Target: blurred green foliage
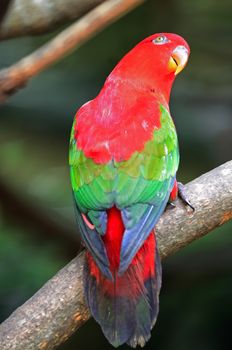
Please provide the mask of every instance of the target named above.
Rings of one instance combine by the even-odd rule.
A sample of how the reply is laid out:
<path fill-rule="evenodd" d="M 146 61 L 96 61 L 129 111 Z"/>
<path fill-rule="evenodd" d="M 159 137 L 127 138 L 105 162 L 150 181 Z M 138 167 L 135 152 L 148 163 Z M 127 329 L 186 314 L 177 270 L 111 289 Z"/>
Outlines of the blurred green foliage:
<path fill-rule="evenodd" d="M 232 76 L 231 63 L 232 57 L 231 34 L 232 4 L 228 1 L 205 0 L 188 2 L 183 0 L 155 1 L 150 0 L 105 30 L 74 53 L 30 81 L 27 87 L 8 100 L 1 109 L 0 130 L 0 201 L 0 320 L 6 318 L 12 311 L 29 297 L 74 255 L 72 251 L 61 254 L 64 247 L 59 239 L 55 239 L 55 225 L 62 226 L 64 242 L 75 238 L 76 227 L 72 204 L 67 158 L 69 137 L 73 116 L 80 105 L 96 95 L 108 74 L 120 58 L 135 44 L 149 34 L 162 31 L 179 33 L 187 39 L 192 51 L 188 66 L 178 78 L 174 86 L 171 101 L 171 110 L 178 130 L 181 152 L 180 180 L 186 182 L 230 159 L 232 146 Z M 164 281 L 161 296 L 161 312 L 151 340 L 145 349 L 181 349 L 216 350 L 229 348 L 230 322 L 232 309 L 230 291 L 232 283 L 231 223 L 216 230 L 211 234 L 186 248 L 164 262 Z M 6 67 L 32 51 L 55 34 L 38 37 L 16 39 L 0 43 L 0 67 Z M 91 320 L 59 349 L 73 349 L 99 348 L 110 349 L 97 325 Z M 43 226 L 33 225 L 33 219 L 20 211 L 20 201 L 29 203 L 55 222 L 53 235 Z M 1 186 L 11 192 L 1 191 Z M 14 196 L 19 201 L 16 206 Z"/>

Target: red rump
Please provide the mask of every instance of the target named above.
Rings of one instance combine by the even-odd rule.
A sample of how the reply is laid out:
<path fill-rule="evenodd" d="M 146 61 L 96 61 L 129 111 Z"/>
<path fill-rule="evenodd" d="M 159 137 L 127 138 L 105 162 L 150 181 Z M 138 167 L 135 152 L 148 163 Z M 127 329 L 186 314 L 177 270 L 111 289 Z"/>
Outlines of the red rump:
<path fill-rule="evenodd" d="M 107 211 L 107 226 L 106 233 L 103 237 L 103 239 L 106 249 L 109 261 L 110 262 L 111 272 L 113 272 L 118 269 L 120 261 L 120 252 L 123 235 L 124 229 L 124 225 L 122 220 L 120 211 L 114 206 L 115 207 L 113 207 Z"/>
<path fill-rule="evenodd" d="M 120 211 L 115 207 L 108 210 L 108 221 L 106 234 L 102 237 L 105 245 L 110 264 L 112 275 L 115 276 L 115 281 L 110 281 L 103 276 L 89 252 L 86 253 L 90 274 L 96 278 L 97 284 L 108 294 L 114 296 L 116 291 L 116 296 L 135 296 L 141 294 L 141 287 L 147 279 L 155 276 L 155 241 L 154 232 L 151 232 L 147 239 L 133 259 L 127 271 L 121 276 L 116 276 L 120 261 L 120 250 L 124 231 L 124 227 Z M 115 284 L 117 287 L 115 291 Z"/>

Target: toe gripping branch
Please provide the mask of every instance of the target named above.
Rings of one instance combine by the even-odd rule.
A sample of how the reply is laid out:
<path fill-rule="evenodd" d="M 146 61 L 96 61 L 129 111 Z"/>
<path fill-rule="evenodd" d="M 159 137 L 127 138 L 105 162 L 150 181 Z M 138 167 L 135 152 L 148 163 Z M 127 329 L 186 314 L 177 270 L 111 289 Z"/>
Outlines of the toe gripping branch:
<path fill-rule="evenodd" d="M 189 206 L 194 212 L 196 210 L 190 202 L 187 196 L 186 192 L 185 187 L 181 182 L 177 182 L 177 180 L 175 180 L 174 185 L 170 194 L 169 203 L 169 204 L 173 209 L 175 206 L 175 204 L 173 202 L 179 197 L 185 205 Z"/>

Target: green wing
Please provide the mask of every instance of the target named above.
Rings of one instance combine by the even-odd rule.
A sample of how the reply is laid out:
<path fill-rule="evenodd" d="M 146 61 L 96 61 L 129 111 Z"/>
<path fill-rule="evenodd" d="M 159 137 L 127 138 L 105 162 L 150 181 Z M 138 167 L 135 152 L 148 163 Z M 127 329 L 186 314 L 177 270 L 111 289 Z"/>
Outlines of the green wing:
<path fill-rule="evenodd" d="M 164 192 L 163 183 L 175 176 L 178 166 L 179 160 L 178 143 L 174 124 L 167 110 L 161 105 L 161 128 L 154 131 L 153 138 L 145 144 L 144 150 L 140 153 L 136 151 L 128 161 L 117 163 L 113 161 L 106 164 L 97 164 L 91 159 L 85 157 L 82 151 L 78 149 L 74 137 L 74 125 L 72 130 L 70 144 L 70 160 L 71 182 L 76 202 L 81 211 L 85 213 L 91 210 L 104 210 L 110 207 L 114 204 L 119 208 L 123 208 L 131 205 L 135 203 L 153 203 L 154 200 L 162 200 L 163 195 L 160 191 Z"/>

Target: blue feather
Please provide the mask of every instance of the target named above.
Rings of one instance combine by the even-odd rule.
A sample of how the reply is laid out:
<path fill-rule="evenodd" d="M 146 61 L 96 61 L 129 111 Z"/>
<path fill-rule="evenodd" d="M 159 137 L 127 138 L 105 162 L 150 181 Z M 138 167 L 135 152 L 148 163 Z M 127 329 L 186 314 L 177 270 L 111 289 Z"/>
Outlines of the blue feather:
<path fill-rule="evenodd" d="M 81 236 L 85 245 L 91 253 L 93 256 L 98 266 L 102 272 L 108 279 L 112 280 L 112 275 L 110 271 L 109 262 L 106 250 L 100 234 L 94 229 L 92 230 L 86 225 L 80 212 L 77 206 L 75 204 L 77 222 L 79 227 Z"/>
<path fill-rule="evenodd" d="M 133 347 L 138 345 L 143 346 L 150 337 L 152 328 L 156 320 L 159 309 L 159 293 L 161 286 L 161 266 L 157 248 L 154 253 L 155 275 L 151 275 L 144 281 L 142 277 L 144 269 L 144 259 L 146 252 L 144 249 L 143 255 L 137 264 L 130 265 L 126 272 L 121 277 L 115 274 L 114 279 L 111 283 L 113 292 L 112 294 L 105 288 L 106 284 L 106 278 L 100 273 L 100 279 L 96 279 L 90 272 L 87 258 L 84 268 L 84 288 L 86 299 L 92 315 L 100 325 L 105 336 L 112 345 L 116 347 L 126 343 Z M 132 286 L 136 286 L 138 293 L 134 295 Z M 120 280 L 123 281 L 120 285 Z"/>
<path fill-rule="evenodd" d="M 133 221 L 133 225 L 131 224 L 131 220 L 134 219 L 133 210 L 137 213 L 137 204 L 126 209 L 122 210 L 122 216 L 124 224 L 126 228 L 124 233 L 122 242 L 120 258 L 119 275 L 121 275 L 126 271 L 132 260 L 135 255 L 140 248 L 143 244 L 156 224 L 163 212 L 168 201 L 170 193 L 174 183 L 175 178 L 169 179 L 168 187 L 170 190 L 166 191 L 164 198 L 160 201 L 159 205 L 139 204 L 140 214 L 137 214 L 137 222 Z M 129 211 L 133 212 L 129 215 Z"/>

